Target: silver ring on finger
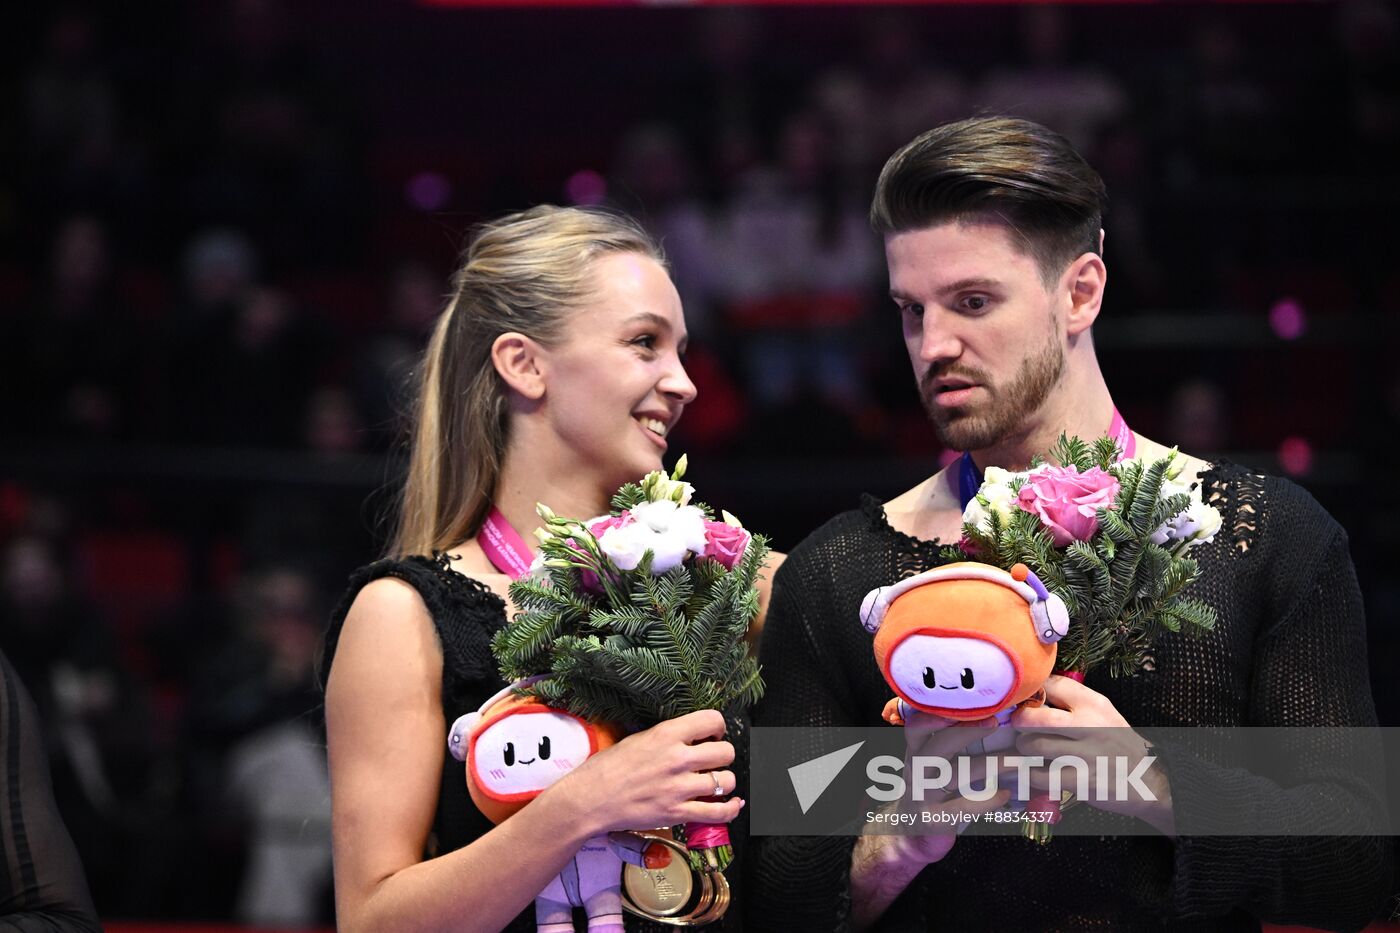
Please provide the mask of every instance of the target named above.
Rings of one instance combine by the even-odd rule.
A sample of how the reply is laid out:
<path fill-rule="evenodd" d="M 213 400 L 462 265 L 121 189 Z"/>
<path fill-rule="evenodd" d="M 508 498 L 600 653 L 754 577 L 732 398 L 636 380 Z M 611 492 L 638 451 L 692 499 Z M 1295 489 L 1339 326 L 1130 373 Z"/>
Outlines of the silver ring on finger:
<path fill-rule="evenodd" d="M 718 772 L 711 772 L 710 776 L 714 783 L 714 791 L 713 796 L 718 797 L 724 796 L 724 792 Z"/>

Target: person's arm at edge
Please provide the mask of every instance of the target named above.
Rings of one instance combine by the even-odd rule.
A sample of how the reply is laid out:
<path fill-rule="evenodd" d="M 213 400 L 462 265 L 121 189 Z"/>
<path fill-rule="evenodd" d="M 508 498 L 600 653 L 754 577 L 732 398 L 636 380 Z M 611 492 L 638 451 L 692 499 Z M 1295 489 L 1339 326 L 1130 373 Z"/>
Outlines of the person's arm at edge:
<path fill-rule="evenodd" d="M 89 933 L 102 929 L 90 896 L 81 862 L 54 800 L 39 713 L 31 697 L 7 659 L 0 655 L 0 709 L 4 711 L 3 729 L 8 740 L 0 750 L 0 762 L 11 777 L 5 831 L 16 836 L 3 842 L 7 854 L 17 854 L 20 845 L 31 852 L 32 883 L 12 892 L 0 884 L 0 929 L 31 933 Z M 24 877 L 21 866 L 8 866 L 16 877 Z M 18 761 L 8 760 L 11 749 L 18 751 Z M 9 821 L 22 820 L 18 828 Z"/>

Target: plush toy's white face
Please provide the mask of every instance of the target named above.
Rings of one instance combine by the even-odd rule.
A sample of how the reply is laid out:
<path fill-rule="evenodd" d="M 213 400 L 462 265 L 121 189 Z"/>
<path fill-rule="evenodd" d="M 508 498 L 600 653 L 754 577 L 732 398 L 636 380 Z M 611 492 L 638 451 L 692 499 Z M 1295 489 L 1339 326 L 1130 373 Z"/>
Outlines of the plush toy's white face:
<path fill-rule="evenodd" d="M 471 751 L 480 785 L 489 792 L 502 795 L 541 791 L 578 766 L 590 756 L 590 744 L 587 729 L 577 718 L 552 711 L 511 714 L 492 724 L 476 738 Z"/>
<path fill-rule="evenodd" d="M 1016 674 L 1012 661 L 1004 651 L 994 643 L 982 639 L 914 634 L 901 641 L 890 655 L 890 671 L 892 679 L 901 691 L 918 705 L 963 710 L 999 705 L 1015 688 Z"/>

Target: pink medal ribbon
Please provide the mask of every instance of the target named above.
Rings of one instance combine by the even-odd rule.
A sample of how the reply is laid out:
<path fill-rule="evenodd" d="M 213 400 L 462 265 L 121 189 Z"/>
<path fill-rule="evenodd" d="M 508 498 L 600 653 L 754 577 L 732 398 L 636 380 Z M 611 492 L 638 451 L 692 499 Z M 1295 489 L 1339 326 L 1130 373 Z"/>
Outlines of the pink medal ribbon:
<path fill-rule="evenodd" d="M 687 847 L 693 849 L 707 849 L 730 845 L 731 841 L 725 824 L 706 824 L 690 823 L 686 825 Z M 702 799 L 718 802 L 722 802 L 725 798 L 721 797 L 707 797 Z"/>
<path fill-rule="evenodd" d="M 1107 434 L 1113 438 L 1119 449 L 1120 455 L 1119 459 L 1131 459 L 1135 456 L 1136 448 L 1136 438 L 1119 411 L 1115 406 L 1113 410 L 1112 420 Z"/>
<path fill-rule="evenodd" d="M 493 505 L 480 530 L 478 542 L 486 556 L 497 570 L 515 581 L 527 574 L 533 561 L 533 552 L 500 511 Z"/>

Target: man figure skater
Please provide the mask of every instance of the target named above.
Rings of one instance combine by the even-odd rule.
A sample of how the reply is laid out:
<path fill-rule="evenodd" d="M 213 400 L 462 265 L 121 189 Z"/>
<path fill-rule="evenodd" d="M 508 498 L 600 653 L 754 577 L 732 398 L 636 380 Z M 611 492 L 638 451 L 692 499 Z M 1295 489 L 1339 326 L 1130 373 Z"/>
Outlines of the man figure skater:
<path fill-rule="evenodd" d="M 857 616 L 866 592 L 940 564 L 939 545 L 959 540 L 965 495 L 959 474 L 992 466 L 1023 470 L 1064 432 L 1090 440 L 1123 426 L 1095 355 L 1092 327 L 1101 310 L 1107 279 L 1101 223 L 1107 197 L 1100 177 L 1059 135 L 1026 120 L 979 118 L 934 128 L 889 159 L 878 181 L 870 220 L 884 240 L 893 304 L 923 401 L 943 445 L 971 454 L 897 497 L 837 516 L 798 545 L 780 571 L 760 650 L 768 694 L 755 713 L 755 726 L 877 726 L 888 692 Z M 1261 920 L 1358 930 L 1374 916 L 1387 895 L 1389 839 L 1309 836 L 1257 838 L 1174 835 L 1181 805 L 1208 778 L 1190 761 L 1169 761 L 1157 803 L 1134 807 L 1092 801 L 1096 817 L 1142 819 L 1160 834 L 1089 836 L 1064 836 L 1041 848 L 1019 837 L 754 837 L 747 858 L 746 915 L 755 929 L 1257 929 Z M 1304 490 L 1282 479 L 1188 457 L 1182 479 L 1195 479 L 1224 521 L 1214 541 L 1192 551 L 1203 572 L 1192 591 L 1217 610 L 1218 627 L 1199 637 L 1168 635 L 1154 645 L 1154 668 L 1125 679 L 1091 672 L 1085 685 L 1052 676 L 1046 707 L 1015 714 L 1025 730 L 1094 726 L 1373 726 L 1376 722 L 1367 676 L 1364 618 L 1344 531 Z M 1209 793 L 1276 809 L 1281 832 L 1303 807 L 1367 805 L 1348 796 L 1343 762 L 1298 762 L 1310 782 L 1287 790 L 1244 773 Z M 1137 456 L 1150 463 L 1168 452 L 1160 443 L 1131 434 Z"/>

